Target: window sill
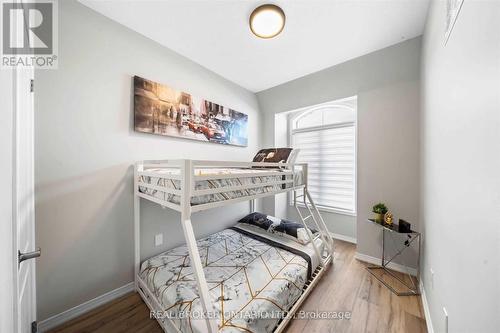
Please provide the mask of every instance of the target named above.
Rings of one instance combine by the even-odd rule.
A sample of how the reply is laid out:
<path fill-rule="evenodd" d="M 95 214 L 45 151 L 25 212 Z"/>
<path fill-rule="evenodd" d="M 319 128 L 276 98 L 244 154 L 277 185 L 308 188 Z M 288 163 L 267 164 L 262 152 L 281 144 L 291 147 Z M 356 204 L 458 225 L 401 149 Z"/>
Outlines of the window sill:
<path fill-rule="evenodd" d="M 351 212 L 338 209 L 330 207 L 326 207 L 318 205 L 316 205 L 319 211 L 332 213 L 349 216 L 355 217 L 357 216 L 356 212 Z M 297 203 L 297 207 L 305 209 L 306 208 L 304 204 L 300 203 Z M 291 202 L 290 204 L 293 208 L 293 204 Z"/>

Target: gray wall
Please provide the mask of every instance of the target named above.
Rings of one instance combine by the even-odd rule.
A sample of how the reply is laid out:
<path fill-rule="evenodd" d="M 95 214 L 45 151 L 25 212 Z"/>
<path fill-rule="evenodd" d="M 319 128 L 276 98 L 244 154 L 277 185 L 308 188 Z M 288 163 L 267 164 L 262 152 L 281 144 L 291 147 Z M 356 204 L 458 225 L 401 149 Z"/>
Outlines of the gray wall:
<path fill-rule="evenodd" d="M 449 315 L 449 332 L 499 332 L 500 322 L 500 154 L 500 3 L 492 1 L 465 1 L 448 43 L 444 45 L 445 1 L 432 1 L 424 36 L 422 74 L 423 92 L 422 115 L 422 219 L 425 230 L 423 280 L 435 332 L 445 332 L 444 306 Z M 430 272 L 432 268 L 434 272 L 434 278 Z"/>
<path fill-rule="evenodd" d="M 340 217 L 336 214 L 324 214 L 331 231 L 338 233 L 356 232 L 357 235 L 347 234 L 357 238 L 358 253 L 376 257 L 381 255 L 380 232 L 379 228 L 366 222 L 371 215 L 371 207 L 378 201 L 386 202 L 396 218 L 404 218 L 411 222 L 417 231 L 419 227 L 419 121 L 420 99 L 420 64 L 421 38 L 418 37 L 346 62 L 284 84 L 258 93 L 259 104 L 264 117 L 264 145 L 272 145 L 274 137 L 275 114 L 354 95 L 358 95 L 358 151 L 357 218 Z"/>
<path fill-rule="evenodd" d="M 38 320 L 42 320 L 123 285 L 133 280 L 133 209 L 132 162 L 143 159 L 187 158 L 222 160 L 250 160 L 260 145 L 259 134 L 260 115 L 255 95 L 140 35 L 96 13 L 75 1 L 59 1 L 59 69 L 36 72 L 36 175 L 36 215 L 37 243 L 43 250 L 43 255 L 37 262 Z M 235 147 L 137 133 L 133 132 L 132 103 L 132 75 L 137 75 L 170 85 L 248 114 L 249 118 L 249 144 L 247 148 Z M 143 255 L 148 256 L 181 243 L 183 239 L 178 214 L 143 201 L 142 219 L 142 235 Z M 248 211 L 248 204 L 244 203 L 219 210 L 196 214 L 193 223 L 198 235 L 204 235 L 221 229 Z M 164 247 L 154 248 L 154 233 L 164 232 Z"/>

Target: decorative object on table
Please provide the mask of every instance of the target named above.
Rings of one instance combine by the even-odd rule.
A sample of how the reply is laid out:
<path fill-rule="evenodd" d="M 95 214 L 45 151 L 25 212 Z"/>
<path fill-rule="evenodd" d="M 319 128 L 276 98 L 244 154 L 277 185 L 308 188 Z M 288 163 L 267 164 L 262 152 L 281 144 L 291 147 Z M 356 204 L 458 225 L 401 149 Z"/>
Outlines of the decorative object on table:
<path fill-rule="evenodd" d="M 383 203 L 377 203 L 377 204 L 373 206 L 373 213 L 375 213 L 375 220 L 380 223 L 383 223 L 384 219 L 384 214 L 387 213 L 388 210 L 385 204 Z"/>
<path fill-rule="evenodd" d="M 399 227 L 398 231 L 402 233 L 410 233 L 411 231 L 411 224 L 402 219 L 399 219 Z"/>
<path fill-rule="evenodd" d="M 179 90 L 174 89 L 168 86 L 139 77 L 135 75 L 134 80 L 134 130 L 139 132 L 190 139 L 201 141 L 240 146 L 247 146 L 248 138 L 248 115 Z"/>
<path fill-rule="evenodd" d="M 387 212 L 384 216 L 384 220 L 386 224 L 391 225 L 392 225 L 393 221 L 393 214 L 389 212 Z"/>
<path fill-rule="evenodd" d="M 374 220 L 370 219 L 368 221 L 377 225 L 382 229 L 382 247 L 381 264 L 368 266 L 366 268 L 375 278 L 392 292 L 398 296 L 403 296 L 420 295 L 419 285 L 420 281 L 420 257 L 421 235 L 419 232 L 409 230 L 408 232 L 404 231 L 400 231 L 400 226 L 396 224 L 389 225 L 387 224 L 381 224 Z M 417 243 L 418 247 L 416 267 L 416 276 L 411 277 L 410 269 L 405 260 L 406 255 L 402 255 L 413 243 Z M 408 279 L 403 279 L 387 267 L 397 258 L 402 261 L 402 266 L 406 272 Z M 407 289 L 406 291 L 396 290 L 394 284 L 383 278 L 384 274 L 374 274 L 378 270 L 382 270 L 403 285 Z M 394 247 L 395 253 L 391 255 L 387 255 L 385 240 L 389 238 Z M 403 220 L 399 220 L 400 223 L 410 224 Z M 399 241 L 402 246 L 395 246 Z M 405 236 L 403 241 L 401 243 L 401 236 Z M 410 283 L 407 282 L 409 279 Z"/>

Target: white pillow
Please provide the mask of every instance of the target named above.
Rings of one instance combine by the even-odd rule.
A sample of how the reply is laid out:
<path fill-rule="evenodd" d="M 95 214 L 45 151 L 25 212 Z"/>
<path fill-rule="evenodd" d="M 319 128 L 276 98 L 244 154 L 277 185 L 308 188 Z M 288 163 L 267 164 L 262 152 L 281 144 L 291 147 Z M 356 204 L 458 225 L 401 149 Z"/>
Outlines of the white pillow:
<path fill-rule="evenodd" d="M 287 158 L 287 163 L 292 163 L 292 164 L 296 162 L 298 155 L 300 151 L 300 149 L 296 149 L 294 148 L 290 153 L 288 159 Z"/>

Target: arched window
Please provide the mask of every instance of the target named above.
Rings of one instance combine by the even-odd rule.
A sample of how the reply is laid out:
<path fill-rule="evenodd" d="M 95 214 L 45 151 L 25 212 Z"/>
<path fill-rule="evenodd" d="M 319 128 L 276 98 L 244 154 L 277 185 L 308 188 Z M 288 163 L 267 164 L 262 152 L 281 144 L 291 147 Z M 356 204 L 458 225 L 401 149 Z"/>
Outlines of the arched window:
<path fill-rule="evenodd" d="M 316 204 L 325 210 L 352 215 L 356 215 L 356 131 L 357 97 L 327 103 L 303 109 L 291 114 L 289 119 L 292 147 L 300 150 L 297 161 L 299 163 L 308 163 L 308 188 Z"/>

